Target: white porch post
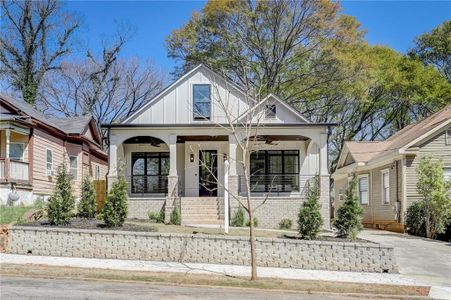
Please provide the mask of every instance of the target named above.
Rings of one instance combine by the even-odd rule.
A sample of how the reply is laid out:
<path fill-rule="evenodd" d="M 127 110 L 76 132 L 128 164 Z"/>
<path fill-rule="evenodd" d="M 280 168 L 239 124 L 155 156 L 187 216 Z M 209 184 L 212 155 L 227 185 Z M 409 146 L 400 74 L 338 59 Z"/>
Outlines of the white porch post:
<path fill-rule="evenodd" d="M 224 232 L 229 234 L 229 190 L 228 192 L 229 184 L 229 169 L 230 165 L 228 160 L 227 159 L 224 163 L 225 172 L 224 177 L 224 188 L 225 186 L 224 193 Z"/>
<path fill-rule="evenodd" d="M 169 145 L 170 166 L 168 178 L 168 194 L 166 198 L 165 209 L 165 221 L 167 224 L 170 220 L 170 215 L 175 206 L 177 206 L 178 194 L 178 185 L 177 162 L 177 137 L 174 133 L 169 136 L 169 142 L 168 147 Z"/>
<path fill-rule="evenodd" d="M 321 212 L 324 222 L 324 228 L 330 228 L 330 178 L 328 170 L 328 150 L 327 137 L 328 137 L 327 133 L 320 133 L 319 158 L 320 162 L 319 168 L 320 174 L 320 194 Z"/>
<path fill-rule="evenodd" d="M 109 153 L 109 171 L 107 176 L 108 190 L 108 191 L 111 189 L 112 185 L 117 178 L 118 172 L 117 167 L 118 169 L 117 163 L 118 165 L 117 156 L 117 146 L 110 138 Z"/>
<path fill-rule="evenodd" d="M 237 172 L 237 142 L 236 138 L 234 134 L 230 134 L 228 138 L 229 142 L 228 157 L 228 179 L 227 183 L 228 193 L 228 204 L 225 198 L 224 205 L 224 215 L 225 223 L 227 220 L 227 227 L 229 224 L 229 219 L 230 207 L 233 206 L 230 202 L 231 194 L 232 198 L 239 195 L 239 178 Z"/>
<path fill-rule="evenodd" d="M 6 149 L 5 158 L 9 159 L 10 151 L 10 135 L 11 131 L 9 128 L 5 130 L 6 140 Z"/>

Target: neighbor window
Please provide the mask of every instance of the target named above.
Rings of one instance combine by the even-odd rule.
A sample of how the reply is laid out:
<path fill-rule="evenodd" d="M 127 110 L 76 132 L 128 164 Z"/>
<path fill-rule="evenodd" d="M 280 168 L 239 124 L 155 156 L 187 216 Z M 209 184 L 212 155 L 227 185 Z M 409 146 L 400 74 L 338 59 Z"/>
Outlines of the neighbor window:
<path fill-rule="evenodd" d="M 71 176 L 73 180 L 77 180 L 78 178 L 78 158 L 75 156 L 69 156 L 69 171 Z"/>
<path fill-rule="evenodd" d="M 359 177 L 358 184 L 359 191 L 359 195 L 360 203 L 364 205 L 367 205 L 369 201 L 369 197 L 368 188 L 369 188 L 368 181 L 368 176 L 361 176 L 363 177 Z"/>
<path fill-rule="evenodd" d="M 96 180 L 100 180 L 100 167 L 99 165 L 95 165 L 95 178 Z"/>
<path fill-rule="evenodd" d="M 10 143 L 9 154 L 9 158 L 12 160 L 17 160 L 21 161 L 23 160 L 24 152 L 24 143 Z"/>
<path fill-rule="evenodd" d="M 450 181 L 451 181 L 451 168 L 444 168 L 444 174 L 445 180 Z"/>
<path fill-rule="evenodd" d="M 52 176 L 53 174 L 53 154 L 52 150 L 48 149 L 46 151 L 46 175 L 48 176 Z"/>
<path fill-rule="evenodd" d="M 196 120 L 201 120 L 210 119 L 211 113 L 211 90 L 209 84 L 193 84 L 193 118 Z"/>
<path fill-rule="evenodd" d="M 250 157 L 250 168 L 251 174 L 250 178 L 251 188 L 253 192 L 284 192 L 299 191 L 299 150 L 272 150 L 270 151 L 257 151 L 252 153 Z"/>
<path fill-rule="evenodd" d="M 338 199 L 339 201 L 343 201 L 344 199 L 344 189 L 342 188 L 340 188 L 338 194 Z"/>
<path fill-rule="evenodd" d="M 383 204 L 389 204 L 390 202 L 390 181 L 389 170 L 387 169 L 385 170 L 383 170 L 381 175 L 382 187 L 382 196 Z"/>
<path fill-rule="evenodd" d="M 267 118 L 275 118 L 276 116 L 276 105 L 266 105 L 265 116 Z"/>

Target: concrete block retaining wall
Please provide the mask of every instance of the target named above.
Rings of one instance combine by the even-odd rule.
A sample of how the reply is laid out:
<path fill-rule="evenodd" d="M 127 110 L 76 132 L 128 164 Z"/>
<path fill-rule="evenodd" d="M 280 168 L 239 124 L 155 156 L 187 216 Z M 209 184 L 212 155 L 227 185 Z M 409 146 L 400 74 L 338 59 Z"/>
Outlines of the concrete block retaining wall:
<path fill-rule="evenodd" d="M 244 265 L 250 265 L 250 255 L 248 238 L 242 237 L 234 237 L 203 235 L 192 235 L 148 233 L 99 230 L 89 230 L 14 226 L 9 229 L 8 253 L 53 256 L 96 258 L 125 259 L 180 262 Z M 320 241 L 309 241 L 281 239 L 257 238 L 257 252 L 258 266 L 328 270 L 376 272 L 397 272 L 393 248 L 371 243 L 359 243 Z"/>

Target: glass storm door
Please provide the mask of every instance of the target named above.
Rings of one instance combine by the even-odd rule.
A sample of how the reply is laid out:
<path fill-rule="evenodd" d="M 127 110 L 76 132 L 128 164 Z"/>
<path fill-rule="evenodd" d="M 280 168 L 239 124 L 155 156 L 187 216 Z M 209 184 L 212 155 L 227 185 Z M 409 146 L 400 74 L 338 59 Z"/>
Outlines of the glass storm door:
<path fill-rule="evenodd" d="M 199 196 L 213 197 L 217 195 L 217 180 L 216 182 L 217 174 L 217 150 L 204 150 L 199 152 Z"/>

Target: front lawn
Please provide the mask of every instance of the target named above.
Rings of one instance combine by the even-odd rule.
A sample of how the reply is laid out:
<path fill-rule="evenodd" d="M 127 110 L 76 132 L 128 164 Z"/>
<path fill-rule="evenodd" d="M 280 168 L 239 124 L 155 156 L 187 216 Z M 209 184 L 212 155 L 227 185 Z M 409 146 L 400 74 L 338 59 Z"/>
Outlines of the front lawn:
<path fill-rule="evenodd" d="M 23 220 L 24 215 L 31 210 L 40 208 L 40 206 L 38 205 L 22 206 L 13 206 L 1 205 L 0 208 L 0 224 L 9 224 L 13 222 L 18 223 L 22 223 L 26 220 Z"/>

